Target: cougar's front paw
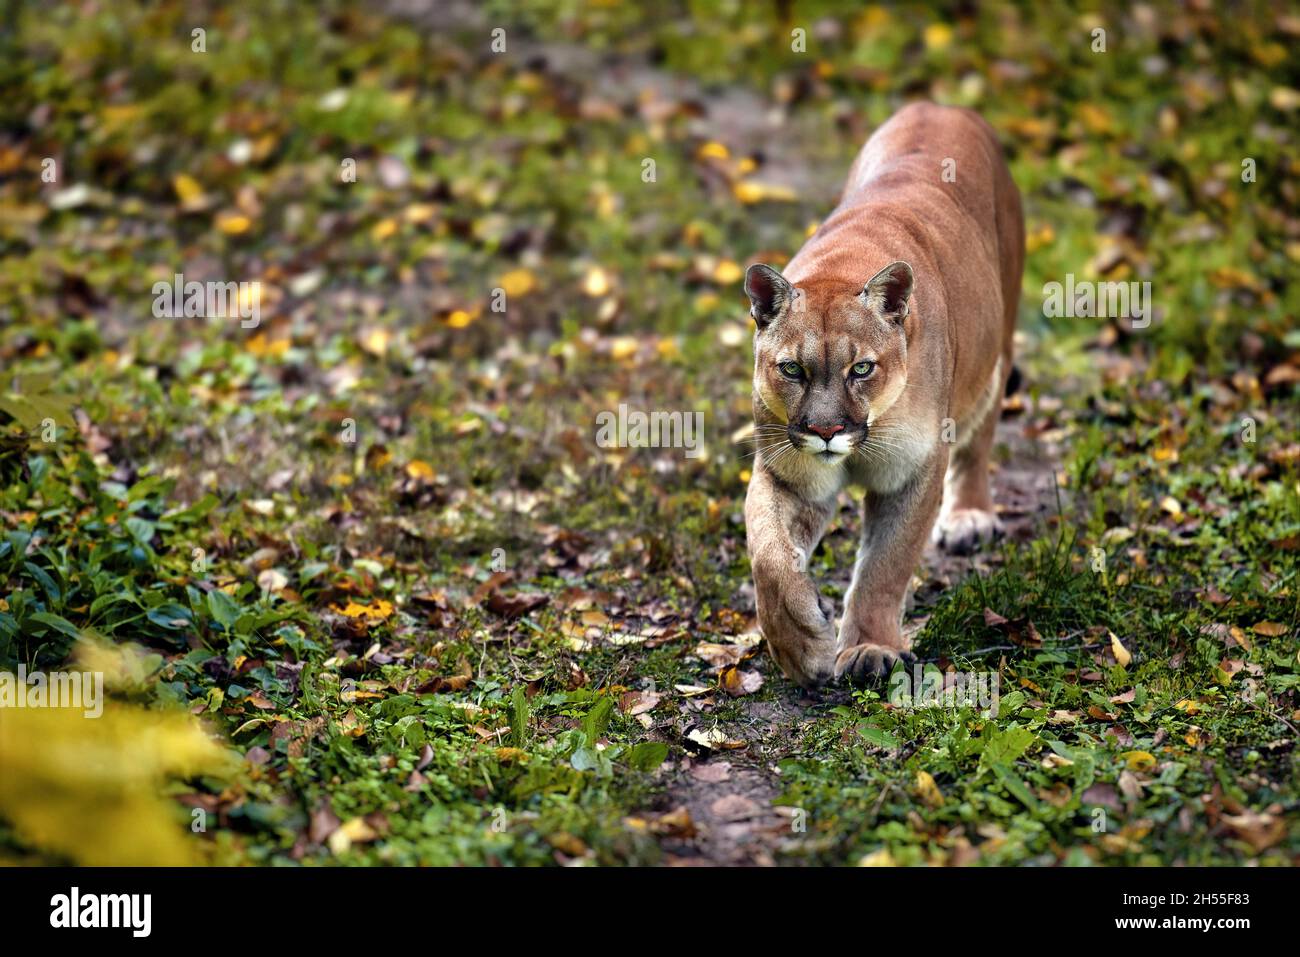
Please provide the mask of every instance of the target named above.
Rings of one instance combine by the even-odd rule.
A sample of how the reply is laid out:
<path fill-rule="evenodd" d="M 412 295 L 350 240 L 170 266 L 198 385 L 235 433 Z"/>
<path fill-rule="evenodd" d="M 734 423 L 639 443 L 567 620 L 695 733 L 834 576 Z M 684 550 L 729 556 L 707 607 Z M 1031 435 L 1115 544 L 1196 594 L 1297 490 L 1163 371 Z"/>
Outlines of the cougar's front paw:
<path fill-rule="evenodd" d="M 773 658 L 789 679 L 806 688 L 817 687 L 829 681 L 833 675 L 835 642 L 833 626 L 824 613 L 819 603 L 815 606 L 796 602 L 793 606 L 783 603 L 770 615 L 760 617 L 761 628 Z"/>
<path fill-rule="evenodd" d="M 935 526 L 932 537 L 939 547 L 953 554 L 967 554 L 982 545 L 1001 537 L 1003 531 L 1001 523 L 994 512 L 973 508 L 958 508 L 941 516 Z"/>
<path fill-rule="evenodd" d="M 835 660 L 834 673 L 837 680 L 861 681 L 884 676 L 890 673 L 896 661 L 902 660 L 906 665 L 915 662 L 915 657 L 910 651 L 869 643 L 852 646 L 840 651 Z"/>

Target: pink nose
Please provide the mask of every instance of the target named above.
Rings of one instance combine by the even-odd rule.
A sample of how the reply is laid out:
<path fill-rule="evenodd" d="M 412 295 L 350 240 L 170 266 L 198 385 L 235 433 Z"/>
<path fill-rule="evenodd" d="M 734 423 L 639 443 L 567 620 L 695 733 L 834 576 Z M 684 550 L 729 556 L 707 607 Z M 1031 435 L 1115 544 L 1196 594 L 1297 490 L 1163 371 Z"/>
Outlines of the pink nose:
<path fill-rule="evenodd" d="M 809 424 L 808 428 L 825 440 L 829 441 L 835 434 L 845 429 L 844 425 L 838 425 L 827 427 L 823 427 Z"/>

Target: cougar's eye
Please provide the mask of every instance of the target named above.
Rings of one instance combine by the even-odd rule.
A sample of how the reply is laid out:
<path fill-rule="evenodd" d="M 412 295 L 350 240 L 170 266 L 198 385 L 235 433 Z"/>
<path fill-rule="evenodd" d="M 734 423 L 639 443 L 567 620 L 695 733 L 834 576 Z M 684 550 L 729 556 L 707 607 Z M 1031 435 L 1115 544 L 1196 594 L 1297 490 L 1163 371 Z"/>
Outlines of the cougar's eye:
<path fill-rule="evenodd" d="M 876 366 L 875 361 L 867 360 L 854 364 L 851 368 L 852 376 L 859 378 L 865 378 L 871 375 Z"/>
<path fill-rule="evenodd" d="M 779 371 L 786 377 L 790 379 L 797 380 L 803 378 L 803 370 L 799 363 L 792 361 L 786 361 L 778 365 Z"/>

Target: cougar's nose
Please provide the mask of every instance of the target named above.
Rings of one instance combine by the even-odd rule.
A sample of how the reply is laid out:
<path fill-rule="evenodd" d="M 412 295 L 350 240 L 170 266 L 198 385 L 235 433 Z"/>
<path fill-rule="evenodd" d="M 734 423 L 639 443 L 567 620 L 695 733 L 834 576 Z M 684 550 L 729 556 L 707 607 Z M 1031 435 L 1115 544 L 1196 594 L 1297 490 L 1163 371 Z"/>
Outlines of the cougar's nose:
<path fill-rule="evenodd" d="M 824 440 L 828 441 L 836 434 L 845 429 L 845 425 L 823 426 L 809 424 L 808 429 L 818 435 Z"/>

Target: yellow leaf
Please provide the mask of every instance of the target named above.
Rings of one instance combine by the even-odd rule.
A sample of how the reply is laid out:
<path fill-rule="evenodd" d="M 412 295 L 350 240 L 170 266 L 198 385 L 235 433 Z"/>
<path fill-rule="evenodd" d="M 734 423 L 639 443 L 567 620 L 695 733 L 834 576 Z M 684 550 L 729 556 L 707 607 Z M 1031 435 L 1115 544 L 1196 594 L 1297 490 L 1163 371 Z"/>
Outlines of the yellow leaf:
<path fill-rule="evenodd" d="M 360 344 L 365 351 L 375 356 L 382 357 L 386 354 L 391 338 L 391 334 L 388 330 L 381 328 L 372 328 L 363 334 Z"/>
<path fill-rule="evenodd" d="M 257 356 L 265 356 L 280 357 L 286 355 L 291 345 L 290 339 L 283 339 L 269 340 L 266 334 L 259 332 L 248 340 L 245 347 L 250 354 Z"/>
<path fill-rule="evenodd" d="M 1044 225 L 1029 233 L 1026 238 L 1026 252 L 1032 253 L 1054 242 L 1056 237 L 1054 229 L 1049 225 Z"/>
<path fill-rule="evenodd" d="M 378 599 L 371 605 L 364 605 L 350 600 L 345 607 L 333 606 L 334 610 L 348 618 L 359 619 L 364 619 L 368 621 L 384 621 L 393 614 L 393 606 L 389 601 Z"/>
<path fill-rule="evenodd" d="M 183 866 L 202 862 L 201 846 L 191 835 L 186 814 L 165 796 L 172 783 L 200 775 L 228 777 L 238 765 L 232 754 L 207 735 L 192 714 L 173 711 L 151 711 L 109 699 L 99 718 L 88 719 L 79 708 L 5 709 L 0 728 L 0 812 L 21 841 L 40 850 L 87 866 Z"/>
<path fill-rule="evenodd" d="M 252 224 L 250 219 L 243 214 L 227 212 L 217 214 L 216 225 L 219 231 L 228 235 L 238 235 L 248 231 Z"/>
<path fill-rule="evenodd" d="M 1151 769 L 1155 766 L 1156 762 L 1155 756 L 1148 752 L 1139 750 L 1124 752 L 1123 756 L 1126 761 L 1127 768 L 1132 771 L 1144 772 Z"/>
<path fill-rule="evenodd" d="M 718 262 L 713 272 L 712 280 L 721 285 L 730 285 L 739 281 L 745 273 L 735 261 L 725 259 Z"/>
<path fill-rule="evenodd" d="M 371 230 L 371 239 L 376 242 L 380 242 L 395 234 L 398 228 L 397 222 L 391 218 L 385 218 L 375 223 Z"/>
<path fill-rule="evenodd" d="M 186 174 L 178 174 L 173 179 L 173 186 L 179 198 L 185 203 L 195 203 L 202 199 L 204 193 L 203 188 L 195 179 Z"/>
<path fill-rule="evenodd" d="M 536 278 L 532 272 L 525 268 L 521 268 L 508 272 L 499 278 L 497 284 L 509 297 L 526 295 L 537 287 Z"/>
<path fill-rule="evenodd" d="M 915 791 L 918 798 L 929 807 L 936 808 L 944 804 L 944 796 L 930 773 L 919 769 L 916 776 L 916 784 Z"/>
<path fill-rule="evenodd" d="M 700 159 L 713 159 L 724 160 L 730 157 L 729 149 L 723 144 L 715 141 L 710 141 L 701 145 L 697 151 L 697 157 Z"/>
<path fill-rule="evenodd" d="M 1118 663 L 1123 667 L 1127 667 L 1132 660 L 1132 656 L 1113 632 L 1109 632 L 1111 643 L 1111 650 Z"/>
<path fill-rule="evenodd" d="M 134 643 L 120 643 L 106 639 L 90 628 L 84 628 L 74 651 L 74 659 L 78 667 L 93 674 L 102 674 L 105 687 L 114 691 L 140 691 L 148 686 L 151 678 L 161 663 L 159 656 Z M 238 660 L 233 667 L 238 670 Z"/>
<path fill-rule="evenodd" d="M 1078 112 L 1086 129 L 1092 134 L 1104 134 L 1109 132 L 1112 127 L 1110 115 L 1101 107 L 1091 103 L 1083 102 L 1078 105 Z"/>
<path fill-rule="evenodd" d="M 628 336 L 614 338 L 610 343 L 610 356 L 617 361 L 622 361 L 635 355 L 639 348 L 639 343 L 636 338 Z"/>
<path fill-rule="evenodd" d="M 449 327 L 458 329 L 468 327 L 477 315 L 463 309 L 457 309 L 450 313 L 445 321 Z"/>
<path fill-rule="evenodd" d="M 356 817 L 344 823 L 328 837 L 328 845 L 332 853 L 337 856 L 347 851 L 355 843 L 362 843 L 375 840 L 378 836 L 377 832 L 361 817 Z"/>
<path fill-rule="evenodd" d="M 426 222 L 433 218 L 437 212 L 437 207 L 431 204 L 417 203 L 406 208 L 404 212 L 404 217 L 408 222 L 417 224 Z"/>
<path fill-rule="evenodd" d="M 733 195 L 741 202 L 748 205 L 764 201 L 772 201 L 793 202 L 798 196 L 791 188 L 775 184 L 767 184 L 749 180 L 736 182 L 733 187 Z"/>
<path fill-rule="evenodd" d="M 432 481 L 435 477 L 435 472 L 432 466 L 428 463 L 419 459 L 410 461 L 405 467 L 405 472 L 410 478 L 422 481 Z"/>
<path fill-rule="evenodd" d="M 926 48 L 933 51 L 941 51 L 950 46 L 953 38 L 953 31 L 948 25 L 941 23 L 934 23 L 927 26 L 924 31 L 923 37 Z"/>

